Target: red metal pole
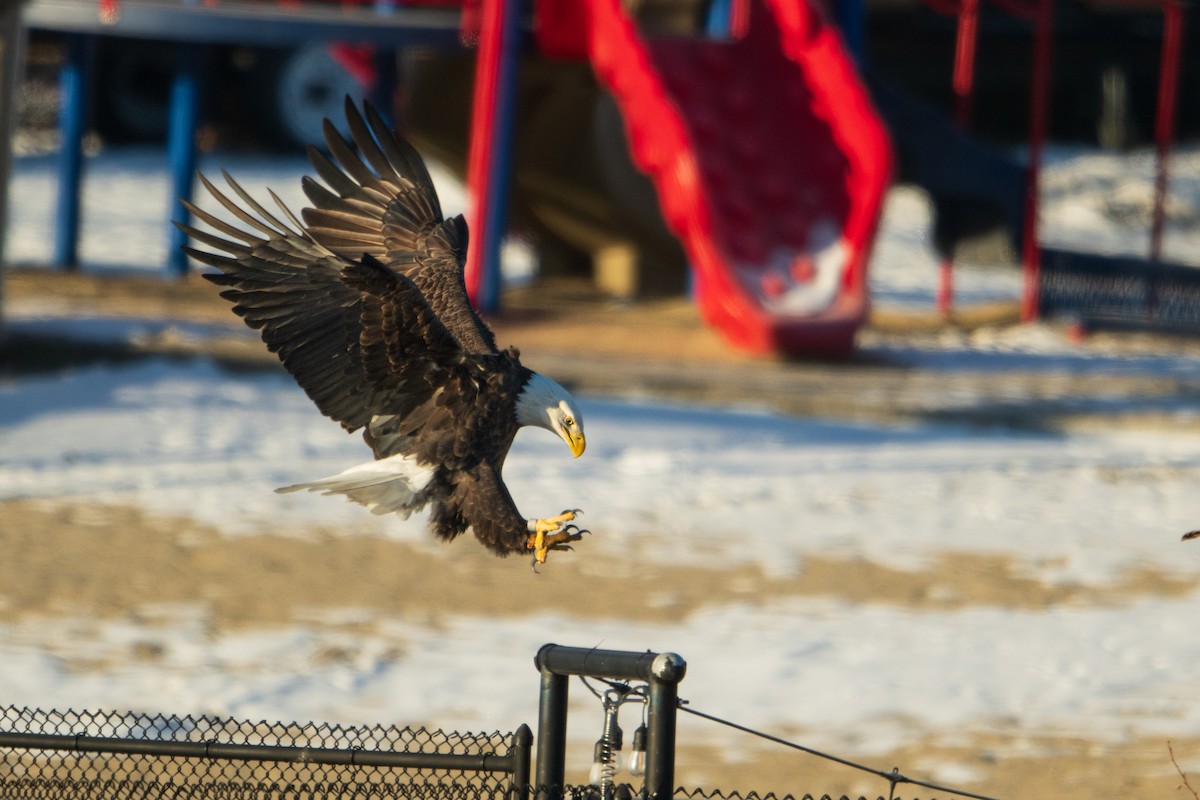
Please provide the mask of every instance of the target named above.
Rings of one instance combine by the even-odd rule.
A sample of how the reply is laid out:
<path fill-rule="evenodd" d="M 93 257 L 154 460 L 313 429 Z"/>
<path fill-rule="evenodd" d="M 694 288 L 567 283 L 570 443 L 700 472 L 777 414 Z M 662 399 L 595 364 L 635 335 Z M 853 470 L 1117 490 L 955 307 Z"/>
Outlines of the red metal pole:
<path fill-rule="evenodd" d="M 1177 0 L 1165 0 L 1163 7 L 1163 22 L 1164 26 L 1156 116 L 1156 174 L 1154 204 L 1150 251 L 1150 259 L 1156 262 L 1161 260 L 1162 242 L 1171 153 L 1178 100 L 1178 77 L 1181 58 L 1184 21 L 1183 5 Z"/>
<path fill-rule="evenodd" d="M 467 177 L 468 201 L 467 218 L 471 233 L 464 275 L 469 298 L 476 308 L 489 312 L 498 311 L 500 284 L 500 251 L 505 225 L 515 98 L 516 51 L 521 0 L 481 0 L 479 20 L 480 24 L 473 101 Z"/>
<path fill-rule="evenodd" d="M 973 89 L 975 58 L 980 0 L 963 0 L 959 8 L 956 35 L 956 49 L 952 84 L 955 97 L 955 121 L 964 132 L 970 123 Z"/>
<path fill-rule="evenodd" d="M 1040 268 L 1040 251 L 1038 244 L 1039 181 L 1045 135 L 1050 78 L 1053 18 L 1053 0 L 1038 0 L 1035 19 L 1035 33 L 1028 164 L 1026 174 L 1026 196 L 1023 231 L 1024 284 L 1021 311 L 1022 321 L 1034 321 L 1038 315 Z"/>

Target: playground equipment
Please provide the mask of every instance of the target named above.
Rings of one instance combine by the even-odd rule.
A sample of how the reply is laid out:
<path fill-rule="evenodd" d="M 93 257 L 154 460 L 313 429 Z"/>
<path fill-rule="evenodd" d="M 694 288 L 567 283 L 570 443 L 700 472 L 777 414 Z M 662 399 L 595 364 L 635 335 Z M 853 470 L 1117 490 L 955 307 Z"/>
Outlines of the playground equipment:
<path fill-rule="evenodd" d="M 809 3 L 786 0 L 750 4 L 734 20 L 728 40 L 642 36 L 616 0 L 591 0 L 581 4 L 542 3 L 555 11 L 542 39 L 544 48 L 564 55 L 585 54 L 620 108 L 634 160 L 653 179 L 666 222 L 685 245 L 695 279 L 695 295 L 702 314 L 734 344 L 752 351 L 845 356 L 852 350 L 854 336 L 867 312 L 866 266 L 891 168 L 888 139 L 834 27 Z"/>
<path fill-rule="evenodd" d="M 589 60 L 621 110 L 635 160 L 653 179 L 666 221 L 682 242 L 694 273 L 695 296 L 705 318 L 736 345 L 758 352 L 845 356 L 867 312 L 866 265 L 891 166 L 887 138 L 834 27 L 809 2 L 790 0 L 734 4 L 728 37 L 643 37 L 616 0 L 538 0 L 534 5 L 533 42 L 541 51 Z M 482 0 L 459 19 L 455 8 L 328 6 L 291 2 L 277 5 L 230 0 L 202 5 L 143 0 L 31 0 L 25 10 L 25 25 L 77 34 L 164 38 L 182 43 L 172 97 L 171 160 L 177 197 L 191 197 L 202 44 L 214 42 L 290 43 L 342 39 L 396 47 L 416 43 L 454 48 L 463 39 L 478 40 L 468 177 L 472 248 L 468 258 L 468 286 L 475 304 L 490 311 L 498 307 L 498 254 L 509 178 L 515 57 L 523 42 L 521 3 Z M 79 150 L 86 83 L 81 39 L 77 39 L 67 74 L 57 262 L 74 264 L 78 222 Z M 176 205 L 170 216 L 179 220 L 186 212 Z M 170 266 L 181 273 L 187 266 L 179 259 Z"/>
<path fill-rule="evenodd" d="M 1042 248 L 1038 235 L 1038 198 L 1042 153 L 1047 133 L 1055 17 L 1054 0 L 991 0 L 1001 12 L 1030 24 L 1033 38 L 1032 85 L 1022 210 L 1015 213 L 1014 165 L 981 149 L 966 136 L 972 112 L 977 35 L 982 0 L 923 0 L 932 10 L 956 18 L 956 43 L 951 83 L 954 99 L 951 124 L 916 108 L 910 100 L 881 86 L 874 86 L 876 100 L 896 134 L 903 160 L 911 160 L 919 181 L 934 195 L 947 187 L 953 193 L 969 187 L 955 164 L 970 165 L 971 196 L 989 201 L 1018 241 L 1024 273 L 1021 316 L 1027 321 L 1047 316 L 1070 317 L 1083 327 L 1108 326 L 1200 332 L 1200 312 L 1193 310 L 1200 293 L 1200 269 L 1163 262 L 1161 256 L 1172 142 L 1175 134 L 1185 5 L 1179 0 L 1154 0 L 1162 11 L 1163 31 L 1155 123 L 1156 169 L 1149 253 L 1143 258 Z M 941 263 L 937 308 L 947 314 L 953 304 L 953 237 L 934 230 Z M 1139 9 L 1150 4 L 1128 4 Z"/>

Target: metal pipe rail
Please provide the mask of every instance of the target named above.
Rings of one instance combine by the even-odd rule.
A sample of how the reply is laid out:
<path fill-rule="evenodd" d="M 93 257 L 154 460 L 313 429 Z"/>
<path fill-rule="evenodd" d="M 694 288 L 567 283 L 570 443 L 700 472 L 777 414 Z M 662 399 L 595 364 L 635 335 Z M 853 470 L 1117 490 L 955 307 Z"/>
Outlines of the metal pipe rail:
<path fill-rule="evenodd" d="M 536 783 L 539 797 L 548 796 L 565 785 L 565 756 L 568 680 L 569 675 L 644 682 L 648 685 L 646 757 L 643 796 L 652 800 L 668 800 L 674 794 L 674 759 L 678 697 L 678 684 L 686 675 L 686 661 L 675 653 L 632 652 L 570 647 L 548 644 L 538 651 L 534 662 L 541 673 Z"/>
<path fill-rule="evenodd" d="M 411 44 L 449 48 L 459 47 L 459 13 L 457 8 L 430 8 L 399 6 L 382 11 L 373 6 L 320 5 L 312 3 L 278 6 L 267 3 L 226 0 L 218 4 L 194 4 L 156 0 L 121 0 L 118 13 L 110 19 L 99 13 L 96 3 L 77 0 L 28 0 L 22 4 L 22 18 L 27 27 L 64 32 L 220 44 L 298 45 L 309 42 L 347 40 L 396 48 Z"/>
<path fill-rule="evenodd" d="M 280 762 L 306 764 L 341 765 L 471 772 L 505 773 L 511 776 L 509 797 L 522 800 L 527 797 L 530 780 L 530 762 L 532 746 L 532 731 L 524 723 L 512 735 L 507 755 L 403 752 L 269 745 L 142 739 L 80 735 L 0 732 L 0 748 L 51 751 L 80 752 L 241 761 Z"/>

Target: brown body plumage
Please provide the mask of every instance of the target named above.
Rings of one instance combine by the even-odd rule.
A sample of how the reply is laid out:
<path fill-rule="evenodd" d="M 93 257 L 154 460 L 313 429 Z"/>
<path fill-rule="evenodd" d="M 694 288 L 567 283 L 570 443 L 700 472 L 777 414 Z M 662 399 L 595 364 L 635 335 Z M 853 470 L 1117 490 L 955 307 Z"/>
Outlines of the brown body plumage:
<path fill-rule="evenodd" d="M 192 257 L 221 271 L 203 276 L 219 286 L 237 314 L 255 329 L 321 411 L 350 431 L 361 429 L 377 460 L 335 476 L 287 488 L 342 494 L 378 513 L 408 514 L 429 505 L 434 534 L 448 541 L 470 527 L 485 546 L 500 554 L 533 550 L 535 561 L 545 560 L 546 551 L 579 538 L 567 512 L 548 521 L 522 518 L 500 476 L 503 463 L 519 426 L 536 425 L 556 432 L 578 456 L 584 448 L 582 423 L 569 395 L 554 382 L 523 367 L 515 350 L 498 350 L 491 331 L 469 306 L 462 272 L 467 243 L 466 222 L 460 217 L 444 220 L 429 174 L 415 149 L 391 132 L 368 105 L 365 120 L 347 99 L 346 116 L 358 154 L 326 120 L 326 141 L 335 163 L 313 147 L 308 151 L 315 170 L 329 188 L 306 176 L 302 186 L 314 207 L 302 210 L 303 224 L 272 194 L 286 222 L 266 210 L 226 175 L 239 204 L 202 177 L 206 189 L 246 227 L 234 226 L 190 205 L 191 212 L 222 236 L 182 226 L 195 241 L 222 253 L 187 248 Z"/>

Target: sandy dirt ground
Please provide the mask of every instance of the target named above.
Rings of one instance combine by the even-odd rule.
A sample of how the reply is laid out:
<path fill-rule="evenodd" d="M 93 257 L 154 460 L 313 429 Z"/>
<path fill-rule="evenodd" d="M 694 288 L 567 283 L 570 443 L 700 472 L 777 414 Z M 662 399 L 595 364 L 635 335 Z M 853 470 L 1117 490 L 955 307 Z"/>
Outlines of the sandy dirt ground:
<path fill-rule="evenodd" d="M 1142 596 L 1171 596 L 1193 590 L 1177 578 L 1147 571 L 1128 573 L 1106 587 L 1039 584 L 1017 575 L 1003 559 L 948 553 L 922 572 L 903 571 L 857 561 L 813 558 L 795 579 L 772 578 L 755 568 L 677 571 L 612 564 L 596 558 L 573 560 L 569 568 L 546 569 L 536 577 L 522 564 L 500 562 L 466 540 L 448 546 L 444 556 L 402 542 L 316 530 L 274 535 L 228 537 L 188 519 L 150 516 L 138 508 L 72 504 L 41 500 L 0 502 L 0 621 L 79 616 L 81 610 L 94 619 L 134 620 L 147 627 L 146 639 L 133 643 L 129 659 L 159 658 L 152 626 L 170 623 L 156 608 L 178 605 L 200 606 L 209 633 L 266 629 L 287 624 L 334 624 L 337 609 L 373 611 L 364 620 L 400 616 L 436 627 L 441 619 L 458 614 L 528 614 L 551 596 L 572 596 L 574 614 L 675 621 L 710 604 L 756 601 L 786 593 L 914 608 L 984 605 L 1025 608 L 1062 604 L 1120 603 Z M 860 759 L 874 767 L 920 777 L 929 765 L 948 761 L 968 769 L 975 778 L 957 786 L 1003 798 L 1188 797 L 1164 738 L 1135 737 L 1116 743 L 1065 735 L 1031 734 L 1001 720 L 976 729 L 923 734 L 895 751 Z M 712 723 L 682 714 L 676 774 L 680 785 L 855 796 L 887 796 L 887 782 L 814 757 L 763 743 L 731 754 L 687 742 L 706 739 Z M 1200 736 L 1170 742 L 1178 758 L 1193 762 L 1200 750 Z M 898 797 L 947 796 L 901 785 Z M 804 742 L 806 730 L 776 731 Z M 919 656 L 919 641 L 897 658 Z M 604 583 L 579 579 L 588 574 L 605 575 Z M 328 659 L 351 658 L 351 653 L 329 652 Z M 83 671 L 100 666 L 89 662 L 73 665 Z M 635 598 L 655 597 L 648 609 Z"/>
<path fill-rule="evenodd" d="M 754 603 L 786 593 L 919 609 L 988 606 L 1025 609 L 1183 595 L 1194 588 L 1177 577 L 1146 569 L 1127 572 L 1106 585 L 1042 584 L 1025 576 L 1003 557 L 947 552 L 921 572 L 834 558 L 810 558 L 799 576 L 783 580 L 752 568 L 674 571 L 580 559 L 565 569 L 534 575 L 523 565 L 501 563 L 464 539 L 437 555 L 405 543 L 369 537 L 348 538 L 320 528 L 228 538 L 191 520 L 152 516 L 141 509 L 40 500 L 0 502 L 0 621 L 79 615 L 110 619 L 147 619 L 147 601 L 198 605 L 211 632 L 264 629 L 295 622 L 322 624 L 316 611 L 364 608 L 437 624 L 445 615 L 488 613 L 519 616 L 557 593 L 573 593 L 578 615 L 633 615 L 632 598 L 654 596 L 654 605 L 635 609 L 643 619 L 677 619 L 713 603 Z M 658 389 L 662 394 L 721 400 L 721 390 L 687 372 L 716 364 L 762 381 L 787 379 L 824 387 L 890 386 L 892 402 L 849 408 L 849 414 L 882 418 L 893 415 L 904 386 L 923 380 L 921 374 L 884 364 L 786 365 L 747 358 L 727 350 L 683 301 L 662 300 L 627 307 L 594 301 L 567 287 L 541 306 L 515 295 L 496 327 L 501 341 L 519 341 L 528 358 L 560 359 L 564 364 L 583 353 L 627 376 L 640 365 L 674 364 L 684 377 Z M 919 776 L 922 766 L 947 761 L 965 766 L 973 777 L 962 788 L 1006 798 L 1193 797 L 1162 738 L 1130 737 L 1118 743 L 1056 734 L 1031 734 L 995 720 L 985 727 L 920 736 L 895 751 L 864 761 Z M 86 277 L 14 272 L 5 279 L 6 301 L 26 309 L 45 303 L 59 313 L 131 315 L 237 327 L 226 306 L 201 281 L 105 281 Z M 731 754 L 688 744 L 688 732 L 708 723 L 682 716 L 676 778 L 684 785 L 710 785 L 747 790 L 888 796 L 887 783 L 802 754 L 764 745 Z M 143 352 L 193 352 L 194 344 L 184 335 L 167 334 L 126 351 L 31 340 L 8 343 L 1 369 L 9 372 L 46 369 L 80 360 L 134 358 Z M 244 365 L 271 363 L 258 341 L 233 335 L 206 345 L 208 355 Z M 937 327 L 940 321 L 878 319 L 873 336 Z M 1170 743 L 1181 762 L 1200 759 L 1199 735 Z M 1076 396 L 1089 388 L 1081 384 L 1041 387 L 1051 420 L 1055 393 Z M 1145 378 L 1135 390 L 1168 394 L 1179 389 Z M 929 790 L 900 786 L 896 796 L 929 798 Z M 586 580 L 587 573 L 607 575 L 603 596 Z M 147 641 L 131 657 L 155 658 L 154 642 Z M 989 310 L 978 321 L 1004 321 L 1006 310 Z M 622 318 L 597 338 L 595 321 Z M 451 596 L 433 590 L 448 580 L 461 589 Z M 578 380 L 602 386 L 608 378 L 594 373 Z M 914 405 L 911 414 L 934 413 Z M 805 731 L 780 731 L 803 739 Z"/>

